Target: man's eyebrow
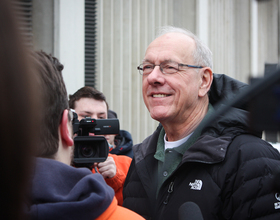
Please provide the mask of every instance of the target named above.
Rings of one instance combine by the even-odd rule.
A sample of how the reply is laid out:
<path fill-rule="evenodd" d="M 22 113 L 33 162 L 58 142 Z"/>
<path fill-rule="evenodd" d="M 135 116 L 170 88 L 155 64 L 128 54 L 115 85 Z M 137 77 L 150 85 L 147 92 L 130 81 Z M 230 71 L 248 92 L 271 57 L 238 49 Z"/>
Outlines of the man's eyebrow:
<path fill-rule="evenodd" d="M 80 113 L 92 114 L 92 112 L 88 111 L 81 111 Z"/>
<path fill-rule="evenodd" d="M 170 59 L 165 59 L 167 60 L 164 60 L 160 63 L 170 62 L 174 62 L 174 61 Z M 145 59 L 141 62 L 145 63 L 143 62 L 154 63 L 152 61 L 148 59 Z"/>
<path fill-rule="evenodd" d="M 148 59 L 144 59 L 142 62 L 144 63 L 145 62 L 153 63 Z"/>

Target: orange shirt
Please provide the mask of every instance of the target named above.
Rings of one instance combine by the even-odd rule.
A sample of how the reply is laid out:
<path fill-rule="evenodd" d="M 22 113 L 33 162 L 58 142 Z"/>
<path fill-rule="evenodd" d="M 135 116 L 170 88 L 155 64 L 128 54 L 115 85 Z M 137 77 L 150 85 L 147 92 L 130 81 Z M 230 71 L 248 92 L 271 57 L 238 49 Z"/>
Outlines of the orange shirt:
<path fill-rule="evenodd" d="M 95 220 L 108 220 L 110 219 L 115 220 L 143 220 L 145 219 L 136 213 L 126 208 L 118 206 L 117 203 L 115 196 L 110 206 Z"/>

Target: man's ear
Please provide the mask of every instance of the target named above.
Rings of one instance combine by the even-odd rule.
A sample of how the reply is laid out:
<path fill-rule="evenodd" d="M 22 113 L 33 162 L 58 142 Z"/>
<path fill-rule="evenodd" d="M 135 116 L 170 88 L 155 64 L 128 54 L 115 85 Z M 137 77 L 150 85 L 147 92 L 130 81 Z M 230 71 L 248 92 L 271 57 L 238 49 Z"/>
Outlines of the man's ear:
<path fill-rule="evenodd" d="M 199 97 L 203 97 L 207 94 L 210 89 L 213 79 L 213 76 L 211 68 L 207 67 L 204 68 L 200 70 L 202 71 L 200 72 L 201 76 L 201 81 L 202 79 L 199 91 Z"/>
<path fill-rule="evenodd" d="M 67 146 L 73 146 L 74 142 L 73 141 L 73 136 L 71 126 L 72 126 L 70 122 L 69 123 L 68 115 L 68 111 L 71 111 L 66 109 L 63 112 L 62 118 L 60 126 L 60 132 L 62 140 Z"/>

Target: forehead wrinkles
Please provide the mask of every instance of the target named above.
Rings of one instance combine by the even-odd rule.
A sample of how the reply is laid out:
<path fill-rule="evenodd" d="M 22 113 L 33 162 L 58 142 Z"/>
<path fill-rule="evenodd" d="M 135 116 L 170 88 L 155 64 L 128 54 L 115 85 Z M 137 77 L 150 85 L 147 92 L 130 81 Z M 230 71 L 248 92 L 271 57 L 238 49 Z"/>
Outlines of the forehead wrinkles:
<path fill-rule="evenodd" d="M 186 35 L 179 33 L 170 33 L 159 37 L 152 42 L 148 47 L 146 51 L 144 61 L 155 62 L 162 62 L 166 60 L 171 60 L 179 62 L 187 62 L 192 64 L 193 58 L 192 54 L 195 48 L 195 43 L 193 39 Z"/>

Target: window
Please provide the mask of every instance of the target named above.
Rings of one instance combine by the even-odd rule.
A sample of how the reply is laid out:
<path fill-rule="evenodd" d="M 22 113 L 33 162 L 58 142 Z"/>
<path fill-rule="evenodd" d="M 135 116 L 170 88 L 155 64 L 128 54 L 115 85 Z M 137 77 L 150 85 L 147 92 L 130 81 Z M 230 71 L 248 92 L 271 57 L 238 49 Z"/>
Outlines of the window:
<path fill-rule="evenodd" d="M 13 0 L 12 2 L 15 8 L 19 21 L 21 33 L 23 34 L 23 37 L 27 45 L 31 46 L 33 45 L 32 40 L 33 40 L 32 25 L 32 0 Z"/>
<path fill-rule="evenodd" d="M 85 0 L 85 85 L 88 86 L 95 87 L 96 79 L 96 53 L 97 47 L 96 49 L 97 28 L 96 20 L 97 16 L 97 1 L 95 0 Z"/>

